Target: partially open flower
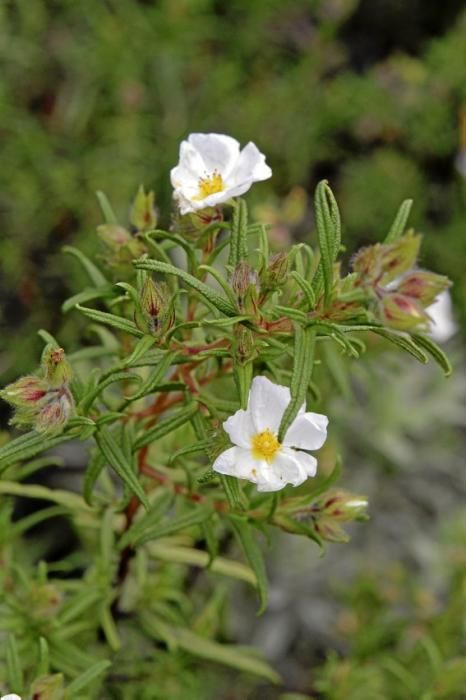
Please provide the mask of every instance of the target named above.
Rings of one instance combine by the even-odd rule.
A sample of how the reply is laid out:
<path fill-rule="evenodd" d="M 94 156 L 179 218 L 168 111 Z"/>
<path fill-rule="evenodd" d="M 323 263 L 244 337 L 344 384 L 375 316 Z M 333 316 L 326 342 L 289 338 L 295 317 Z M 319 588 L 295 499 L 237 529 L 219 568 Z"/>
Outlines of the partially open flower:
<path fill-rule="evenodd" d="M 178 165 L 171 170 L 171 182 L 174 189 L 174 196 L 177 201 L 181 214 L 185 214 L 221 204 L 248 191 L 253 183 L 270 178 L 272 173 L 270 168 L 265 162 L 265 157 L 251 141 L 240 151 L 240 143 L 230 136 L 213 133 L 208 134 L 194 133 L 181 143 Z"/>
<path fill-rule="evenodd" d="M 327 436 L 328 418 L 324 415 L 305 411 L 305 403 L 301 408 L 296 418 L 288 429 L 282 443 L 278 439 L 278 432 L 283 415 L 291 399 L 290 392 L 287 387 L 275 384 L 265 377 L 260 376 L 253 379 L 247 409 L 238 411 L 222 424 L 234 446 L 221 453 L 214 462 L 213 469 L 219 473 L 246 479 L 256 484 L 259 491 L 278 491 L 288 484 L 297 486 L 316 474 L 317 460 L 303 450 L 318 450 L 324 443 Z"/>

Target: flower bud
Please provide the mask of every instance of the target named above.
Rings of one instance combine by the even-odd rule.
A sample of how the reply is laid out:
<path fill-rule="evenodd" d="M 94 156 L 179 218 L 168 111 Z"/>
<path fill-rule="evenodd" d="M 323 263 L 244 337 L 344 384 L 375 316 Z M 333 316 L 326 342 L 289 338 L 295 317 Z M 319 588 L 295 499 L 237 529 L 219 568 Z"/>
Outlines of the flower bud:
<path fill-rule="evenodd" d="M 334 520 L 347 521 L 355 520 L 366 515 L 368 503 L 366 498 L 341 490 L 326 495 L 319 503 L 319 509 L 324 517 L 329 517 Z"/>
<path fill-rule="evenodd" d="M 241 324 L 237 324 L 235 331 L 235 356 L 239 363 L 242 364 L 251 360 L 256 356 L 256 351 L 254 341 L 254 336 L 251 330 Z"/>
<path fill-rule="evenodd" d="M 64 696 L 64 678 L 62 673 L 52 675 L 42 676 L 34 681 L 31 688 L 31 695 L 34 700 L 63 700 Z"/>
<path fill-rule="evenodd" d="M 102 241 L 112 250 L 117 251 L 122 247 L 130 243 L 132 239 L 131 233 L 124 228 L 116 224 L 105 224 L 97 227 L 97 232 Z"/>
<path fill-rule="evenodd" d="M 149 332 L 153 334 L 161 334 L 167 331 L 174 323 L 174 316 L 169 289 L 165 283 L 155 283 L 151 277 L 146 277 L 140 293 L 140 302 L 141 310 Z"/>
<path fill-rule="evenodd" d="M 51 391 L 47 396 L 49 402 L 41 409 L 36 418 L 34 427 L 37 431 L 46 433 L 52 435 L 61 432 L 71 416 L 74 409 L 74 402 L 72 396 L 65 387 L 53 393 Z"/>
<path fill-rule="evenodd" d="M 282 287 L 285 283 L 288 277 L 289 269 L 289 262 L 287 252 L 282 251 L 277 253 L 270 258 L 269 264 L 264 273 L 263 278 L 263 289 L 272 290 Z"/>
<path fill-rule="evenodd" d="M 246 262 L 242 260 L 236 267 L 233 272 L 231 279 L 231 284 L 239 305 L 240 309 L 244 310 L 251 313 L 255 313 L 257 305 L 257 300 L 260 289 L 259 277 L 256 271 Z"/>
<path fill-rule="evenodd" d="M 399 284 L 397 290 L 399 293 L 415 299 L 424 307 L 428 306 L 433 303 L 437 296 L 451 285 L 450 281 L 447 277 L 423 270 L 416 270 L 405 275 Z"/>
<path fill-rule="evenodd" d="M 47 383 L 49 389 L 59 387 L 64 383 L 69 381 L 72 376 L 72 370 L 65 357 L 64 350 L 49 343 L 44 349 L 41 360 L 41 367 L 44 375 L 44 379 Z"/>
<path fill-rule="evenodd" d="M 388 326 L 395 329 L 407 331 L 415 328 L 420 325 L 425 325 L 430 319 L 420 304 L 413 298 L 395 292 L 384 294 L 379 305 L 381 320 Z"/>
<path fill-rule="evenodd" d="M 18 407 L 30 407 L 35 406 L 46 396 L 47 390 L 47 386 L 43 379 L 35 376 L 26 376 L 5 387 L 0 393 L 2 398 L 13 406 Z"/>
<path fill-rule="evenodd" d="M 327 494 L 313 505 L 312 509 L 315 515 L 315 529 L 322 539 L 333 542 L 346 542 L 349 538 L 347 534 L 340 524 L 342 522 L 347 522 L 365 518 L 368 503 L 366 498 L 343 491 L 336 491 Z"/>
<path fill-rule="evenodd" d="M 379 282 L 383 285 L 387 284 L 414 266 L 417 259 L 422 238 L 420 234 L 416 234 L 412 231 L 409 231 L 394 243 L 390 245 L 385 245 L 381 246 L 382 250 L 381 259 L 382 276 Z"/>
<path fill-rule="evenodd" d="M 36 619 L 49 619 L 55 616 L 62 602 L 62 595 L 60 591 L 55 585 L 48 583 L 44 584 L 38 585 L 32 590 L 30 600 L 29 602 L 32 616 Z"/>
<path fill-rule="evenodd" d="M 376 244 L 376 245 L 364 247 L 355 254 L 352 259 L 352 268 L 362 282 L 366 284 L 373 282 L 379 278 L 381 273 L 382 244 Z"/>
<path fill-rule="evenodd" d="M 130 223 L 139 231 L 147 231 L 155 228 L 157 223 L 157 218 L 154 203 L 154 192 L 152 191 L 145 193 L 143 185 L 141 185 L 133 202 L 130 214 Z"/>

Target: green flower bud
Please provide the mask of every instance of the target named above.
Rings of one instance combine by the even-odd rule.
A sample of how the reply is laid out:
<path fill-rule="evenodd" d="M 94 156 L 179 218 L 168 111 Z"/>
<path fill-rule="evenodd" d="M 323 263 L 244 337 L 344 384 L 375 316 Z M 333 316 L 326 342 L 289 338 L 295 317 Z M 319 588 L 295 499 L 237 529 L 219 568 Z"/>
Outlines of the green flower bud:
<path fill-rule="evenodd" d="M 61 606 L 62 600 L 62 595 L 60 591 L 55 585 L 48 583 L 35 586 L 31 593 L 29 602 L 32 616 L 36 619 L 49 619 L 55 616 Z"/>
<path fill-rule="evenodd" d="M 254 340 L 254 335 L 251 330 L 240 324 L 237 324 L 235 331 L 235 356 L 239 363 L 242 364 L 251 360 L 257 355 Z"/>
<path fill-rule="evenodd" d="M 64 696 L 64 678 L 62 673 L 52 675 L 42 676 L 34 681 L 31 688 L 31 695 L 34 700 L 63 700 Z"/>
<path fill-rule="evenodd" d="M 131 234 L 124 228 L 116 224 L 104 224 L 97 227 L 97 233 L 101 240 L 111 249 L 115 251 L 119 250 L 123 246 L 131 242 L 132 238 Z"/>
<path fill-rule="evenodd" d="M 163 334 L 171 328 L 174 322 L 174 312 L 170 293 L 166 283 L 155 283 L 151 277 L 146 277 L 140 293 L 140 306 L 148 332 L 157 335 Z"/>
<path fill-rule="evenodd" d="M 130 214 L 130 223 L 139 231 L 147 231 L 155 228 L 157 223 L 157 218 L 154 203 L 154 192 L 152 191 L 145 193 L 143 185 L 141 185 L 133 202 Z"/>
<path fill-rule="evenodd" d="M 372 285 L 383 286 L 389 283 L 411 268 L 416 262 L 422 237 L 411 230 L 392 244 L 376 244 L 372 246 L 365 247 L 354 256 L 352 263 L 353 268 L 363 285 Z"/>
<path fill-rule="evenodd" d="M 272 290 L 282 287 L 285 283 L 288 277 L 290 264 L 287 253 L 283 251 L 278 253 L 277 253 L 271 257 L 268 265 L 263 275 L 262 285 L 263 289 Z"/>
<path fill-rule="evenodd" d="M 420 304 L 413 298 L 395 292 L 384 294 L 379 304 L 380 317 L 383 323 L 390 327 L 398 330 L 409 331 L 421 325 L 426 325 L 429 320 L 429 318 Z"/>
<path fill-rule="evenodd" d="M 44 350 L 41 359 L 41 367 L 44 375 L 44 379 L 47 383 L 49 389 L 59 387 L 64 383 L 69 381 L 72 376 L 72 371 L 71 367 L 65 358 L 65 354 L 63 349 L 48 343 Z"/>
<path fill-rule="evenodd" d="M 417 300 L 423 307 L 429 306 L 441 292 L 451 286 L 451 282 L 447 277 L 423 270 L 416 270 L 407 274 L 398 285 L 397 291 L 402 294 Z"/>

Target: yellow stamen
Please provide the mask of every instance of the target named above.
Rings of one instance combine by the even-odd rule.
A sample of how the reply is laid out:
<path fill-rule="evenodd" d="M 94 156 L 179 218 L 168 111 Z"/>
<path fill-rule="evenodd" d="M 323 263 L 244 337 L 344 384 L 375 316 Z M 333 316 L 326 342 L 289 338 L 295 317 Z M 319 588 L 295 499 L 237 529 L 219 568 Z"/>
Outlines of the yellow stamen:
<path fill-rule="evenodd" d="M 224 191 L 224 185 L 222 177 L 216 170 L 210 177 L 202 178 L 199 179 L 199 191 L 197 195 L 193 199 L 197 200 L 201 200 L 209 196 L 209 195 Z"/>
<path fill-rule="evenodd" d="M 275 434 L 268 429 L 253 436 L 251 441 L 253 454 L 256 459 L 263 459 L 270 463 L 278 452 L 281 446 Z"/>

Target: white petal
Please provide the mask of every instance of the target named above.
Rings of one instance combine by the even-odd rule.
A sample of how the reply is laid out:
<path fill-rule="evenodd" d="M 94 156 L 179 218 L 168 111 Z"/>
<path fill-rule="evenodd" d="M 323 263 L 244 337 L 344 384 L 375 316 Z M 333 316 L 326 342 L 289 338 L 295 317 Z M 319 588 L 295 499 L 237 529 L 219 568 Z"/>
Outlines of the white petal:
<path fill-rule="evenodd" d="M 227 135 L 212 133 L 207 134 L 199 133 L 192 133 L 188 138 L 189 143 L 193 146 L 202 158 L 205 172 L 201 176 L 211 176 L 216 169 L 224 179 L 228 177 L 231 171 L 234 167 L 239 157 L 239 142 L 235 139 Z"/>
<path fill-rule="evenodd" d="M 1 697 L 0 700 L 21 700 L 20 696 L 19 696 L 15 694 L 8 694 L 6 695 Z"/>
<path fill-rule="evenodd" d="M 221 453 L 214 462 L 212 469 L 217 472 L 223 474 L 249 480 L 255 483 L 260 464 L 253 456 L 251 451 L 238 447 L 233 447 Z"/>
<path fill-rule="evenodd" d="M 325 415 L 309 412 L 298 414 L 286 434 L 283 443 L 286 446 L 314 450 L 319 449 L 326 442 L 328 419 Z"/>
<path fill-rule="evenodd" d="M 261 462 L 260 470 L 258 472 L 257 487 L 259 491 L 263 492 L 280 490 L 289 484 L 294 486 L 298 486 L 304 482 L 311 473 L 315 473 L 313 466 L 308 459 L 308 455 L 288 449 L 284 449 L 279 452 L 271 463 Z M 310 460 L 314 460 L 311 456 Z"/>
<path fill-rule="evenodd" d="M 254 182 L 264 180 L 270 178 L 272 174 L 271 168 L 265 162 L 265 155 L 261 153 L 254 143 L 249 142 L 242 150 L 235 166 L 231 173 L 228 184 L 237 185 L 249 180 Z"/>
<path fill-rule="evenodd" d="M 171 171 L 171 183 L 174 188 L 183 188 L 187 185 L 196 186 L 200 178 L 205 176 L 205 165 L 201 156 L 194 146 L 187 141 L 183 141 L 180 146 L 179 159 L 179 163 Z"/>
<path fill-rule="evenodd" d="M 274 433 L 277 433 L 285 410 L 290 400 L 290 392 L 287 386 L 276 385 L 264 376 L 258 376 L 253 379 L 249 396 L 248 406 L 248 410 L 251 414 L 257 433 L 268 429 Z"/>
<path fill-rule="evenodd" d="M 302 469 L 304 469 L 308 477 L 314 477 L 317 471 L 317 460 L 313 456 L 306 453 L 298 450 L 299 451 L 294 451 L 295 457 L 299 463 Z"/>
<path fill-rule="evenodd" d="M 250 449 L 251 443 L 251 439 L 256 432 L 251 416 L 250 411 L 240 409 L 223 423 L 223 428 L 228 434 L 232 443 L 241 447 Z"/>

